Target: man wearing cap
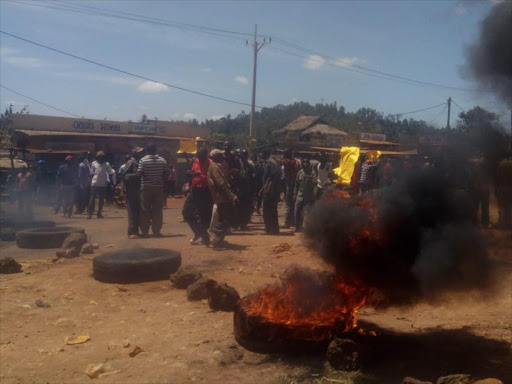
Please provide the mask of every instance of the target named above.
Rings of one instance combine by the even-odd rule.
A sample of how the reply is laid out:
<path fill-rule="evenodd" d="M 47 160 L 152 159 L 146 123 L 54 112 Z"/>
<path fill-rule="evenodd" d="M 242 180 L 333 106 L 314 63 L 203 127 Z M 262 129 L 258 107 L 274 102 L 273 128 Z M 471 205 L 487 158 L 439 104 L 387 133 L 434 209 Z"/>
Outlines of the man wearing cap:
<path fill-rule="evenodd" d="M 74 197 L 74 192 L 76 180 L 75 173 L 72 168 L 72 162 L 73 158 L 70 154 L 65 158 L 65 162 L 58 169 L 57 176 L 58 188 L 60 189 L 62 201 L 63 217 L 71 217 L 73 209 Z"/>
<path fill-rule="evenodd" d="M 141 178 L 141 213 L 140 224 L 142 233 L 141 237 L 147 237 L 150 225 L 154 236 L 161 237 L 161 230 L 163 222 L 163 186 L 168 174 L 167 162 L 157 154 L 157 148 L 155 144 L 149 144 L 146 148 L 147 155 L 139 161 L 138 172 Z"/>
<path fill-rule="evenodd" d="M 140 223 L 140 197 L 141 185 L 140 176 L 137 174 L 139 161 L 143 153 L 143 149 L 139 147 L 135 147 L 132 151 L 132 156 L 125 164 L 120 176 L 126 188 L 126 196 L 128 215 L 128 237 L 131 239 L 138 239 Z"/>
<path fill-rule="evenodd" d="M 88 219 L 91 219 L 93 212 L 94 214 L 96 196 L 99 198 L 97 216 L 99 218 L 103 218 L 102 212 L 107 186 L 110 181 L 115 185 L 116 181 L 116 176 L 115 171 L 111 168 L 110 164 L 106 161 L 106 157 L 104 151 L 99 151 L 96 156 L 96 160 L 92 162 L 91 169 L 92 178 L 91 185 L 91 195 L 88 208 Z"/>
<path fill-rule="evenodd" d="M 234 207 L 238 199 L 231 190 L 229 183 L 222 165 L 224 159 L 223 152 L 217 149 L 215 149 L 210 152 L 210 156 L 212 160 L 207 172 L 208 185 L 214 202 L 216 204 L 218 213 L 218 221 L 210 230 L 214 237 L 212 244 L 214 246 L 218 246 L 223 240 L 229 227 L 234 226 L 235 218 Z"/>

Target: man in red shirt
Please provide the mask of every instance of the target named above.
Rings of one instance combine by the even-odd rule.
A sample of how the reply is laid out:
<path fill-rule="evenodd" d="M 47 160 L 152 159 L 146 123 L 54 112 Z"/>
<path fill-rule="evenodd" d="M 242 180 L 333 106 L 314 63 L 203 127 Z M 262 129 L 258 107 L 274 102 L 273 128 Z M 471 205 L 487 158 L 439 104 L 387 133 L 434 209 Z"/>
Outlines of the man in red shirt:
<path fill-rule="evenodd" d="M 208 148 L 202 148 L 198 151 L 196 159 L 195 158 L 191 166 L 192 179 L 191 188 L 184 205 L 182 213 L 184 221 L 188 223 L 194 234 L 194 238 L 191 240 L 191 244 L 196 244 L 201 239 L 202 244 L 209 245 L 209 238 L 208 229 L 210 225 L 213 205 L 212 197 L 208 185 L 207 174 L 211 161 L 208 157 Z"/>

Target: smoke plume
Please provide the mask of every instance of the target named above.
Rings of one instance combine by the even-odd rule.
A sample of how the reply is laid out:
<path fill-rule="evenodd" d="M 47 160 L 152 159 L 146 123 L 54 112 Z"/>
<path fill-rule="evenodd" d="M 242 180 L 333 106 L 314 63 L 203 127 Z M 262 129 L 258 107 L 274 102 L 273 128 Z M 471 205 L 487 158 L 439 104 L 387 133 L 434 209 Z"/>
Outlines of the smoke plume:
<path fill-rule="evenodd" d="M 476 42 L 468 48 L 467 52 L 469 73 L 476 79 L 484 89 L 489 89 L 496 93 L 508 106 L 512 108 L 512 1 L 505 1 L 494 6 L 488 16 L 483 20 L 479 36 Z"/>
<path fill-rule="evenodd" d="M 458 192 L 446 188 L 446 181 L 434 170 L 425 170 L 391 187 L 377 190 L 372 194 L 348 198 L 324 199 L 319 201 L 308 217 L 305 229 L 305 236 L 308 246 L 318 252 L 323 259 L 332 264 L 345 281 L 375 289 L 379 294 L 380 305 L 403 304 L 419 299 L 435 297 L 440 293 L 453 290 L 465 290 L 487 286 L 488 266 L 486 249 L 478 229 L 471 222 L 471 204 L 463 192 Z"/>

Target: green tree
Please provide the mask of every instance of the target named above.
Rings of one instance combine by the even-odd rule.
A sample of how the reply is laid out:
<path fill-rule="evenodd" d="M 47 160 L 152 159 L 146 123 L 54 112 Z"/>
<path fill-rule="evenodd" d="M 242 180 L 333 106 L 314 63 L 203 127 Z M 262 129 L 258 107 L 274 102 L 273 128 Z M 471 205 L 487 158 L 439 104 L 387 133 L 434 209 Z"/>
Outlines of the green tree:
<path fill-rule="evenodd" d="M 14 151 L 15 131 L 12 119 L 12 114 L 27 114 L 29 113 L 27 105 L 17 112 L 13 112 L 13 106 L 11 103 L 6 109 L 4 113 L 0 114 L 0 148 L 9 149 L 10 153 L 10 158 L 11 166 L 14 170 Z"/>

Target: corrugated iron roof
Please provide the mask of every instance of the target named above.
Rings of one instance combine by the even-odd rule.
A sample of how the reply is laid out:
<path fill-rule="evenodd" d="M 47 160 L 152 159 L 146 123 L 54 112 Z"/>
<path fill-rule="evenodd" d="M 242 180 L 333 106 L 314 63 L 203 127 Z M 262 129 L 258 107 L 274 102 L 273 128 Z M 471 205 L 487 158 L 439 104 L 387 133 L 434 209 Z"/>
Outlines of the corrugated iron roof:
<path fill-rule="evenodd" d="M 173 140 L 194 140 L 193 138 L 187 137 L 179 137 L 161 136 L 151 135 L 129 134 L 112 134 L 89 132 L 77 132 L 57 131 L 53 131 L 31 130 L 20 129 L 15 132 L 19 132 L 28 136 L 72 136 L 103 137 L 126 138 L 152 139 Z M 203 139 L 198 140 L 203 142 Z"/>
<path fill-rule="evenodd" d="M 308 128 L 301 132 L 301 134 L 307 134 L 318 133 L 328 135 L 344 136 L 349 135 L 345 132 L 325 124 L 316 124 L 311 127 Z"/>

